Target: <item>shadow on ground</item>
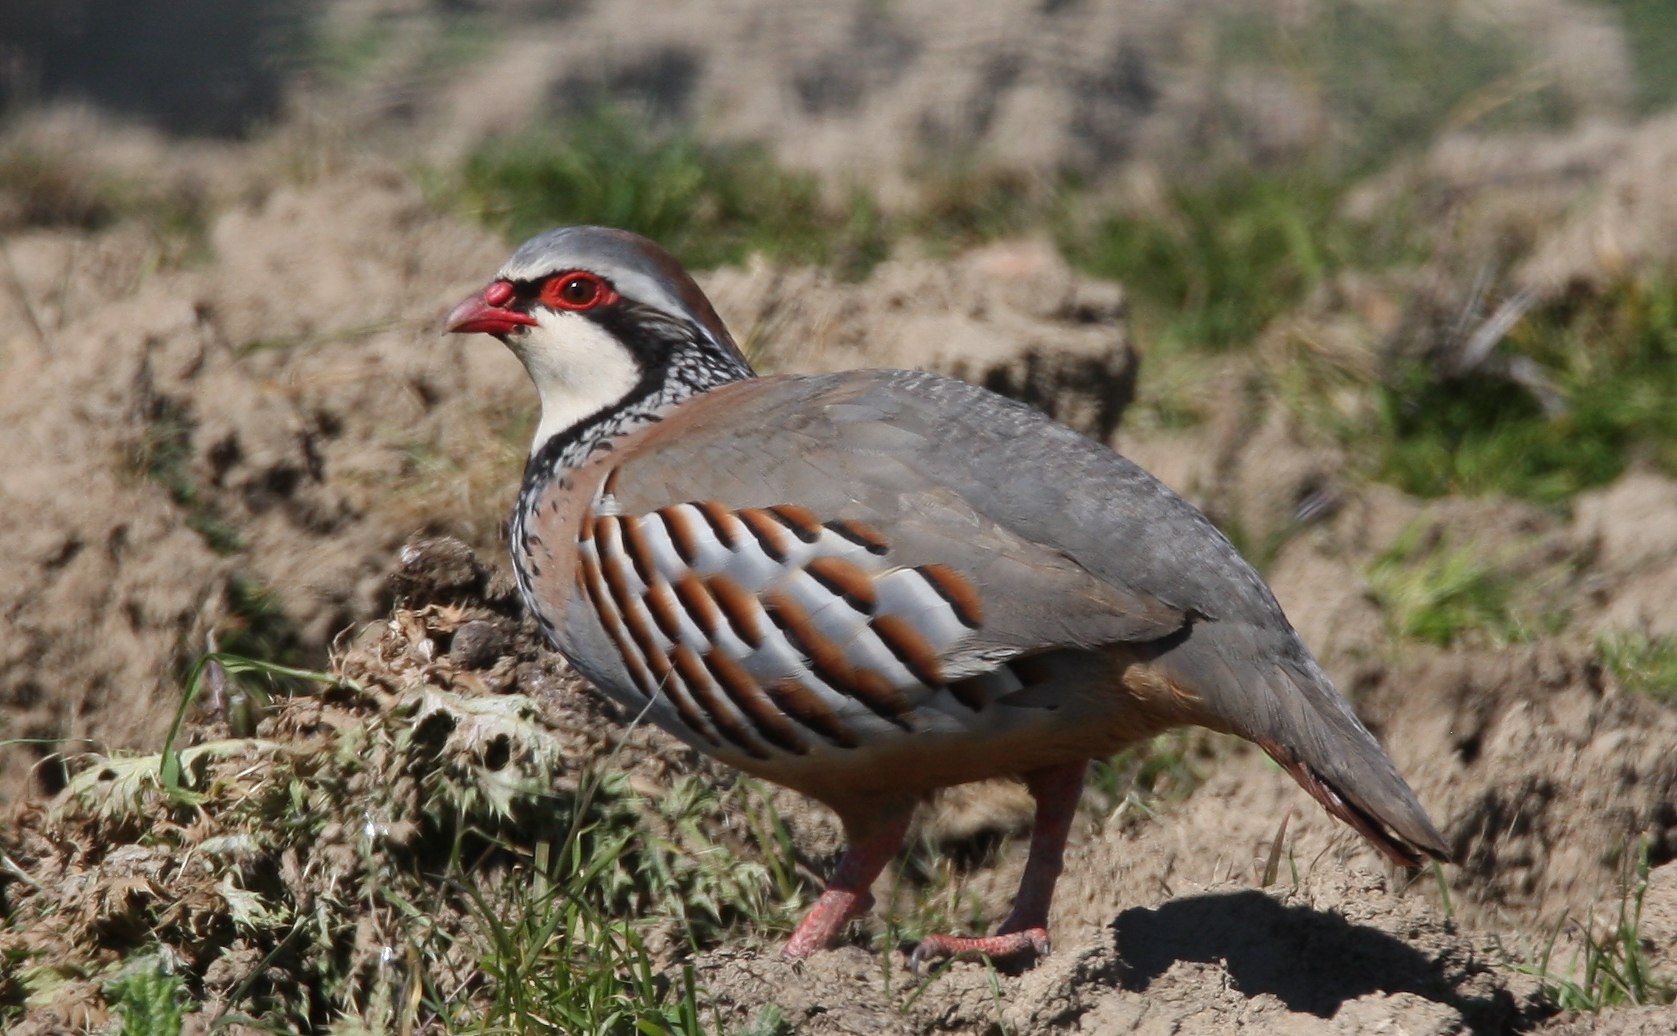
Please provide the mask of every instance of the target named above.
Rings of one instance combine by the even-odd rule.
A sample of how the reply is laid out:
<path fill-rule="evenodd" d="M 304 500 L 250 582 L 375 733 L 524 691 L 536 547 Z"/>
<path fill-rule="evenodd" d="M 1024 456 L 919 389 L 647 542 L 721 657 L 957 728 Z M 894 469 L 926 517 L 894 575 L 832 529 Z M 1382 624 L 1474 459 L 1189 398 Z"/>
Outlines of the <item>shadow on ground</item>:
<path fill-rule="evenodd" d="M 1200 894 L 1173 900 L 1155 909 L 1133 908 L 1121 913 L 1111 926 L 1125 967 L 1120 984 L 1129 991 L 1144 992 L 1179 961 L 1219 964 L 1229 974 L 1231 985 L 1247 997 L 1272 994 L 1293 1011 L 1331 1019 L 1345 1003 L 1376 993 L 1410 993 L 1454 1008 L 1473 1023 L 1476 1031 L 1496 1031 L 1519 1010 L 1505 989 L 1483 999 L 1463 994 L 1462 970 L 1487 971 L 1487 964 L 1424 953 L 1385 932 L 1352 922 L 1337 913 L 1302 905 L 1286 905 L 1257 890 Z"/>

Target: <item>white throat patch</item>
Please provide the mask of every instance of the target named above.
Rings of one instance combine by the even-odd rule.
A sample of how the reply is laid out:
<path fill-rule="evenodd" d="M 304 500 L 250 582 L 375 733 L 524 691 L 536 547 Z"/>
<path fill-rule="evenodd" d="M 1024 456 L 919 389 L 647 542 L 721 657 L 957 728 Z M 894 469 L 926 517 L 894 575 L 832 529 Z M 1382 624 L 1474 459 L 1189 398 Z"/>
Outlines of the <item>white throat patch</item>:
<path fill-rule="evenodd" d="M 593 414 L 622 400 L 635 388 L 641 373 L 634 359 L 622 343 L 595 322 L 577 313 L 544 311 L 537 314 L 538 323 L 509 343 L 527 370 L 538 391 L 543 412 L 533 440 L 536 449 L 554 435 L 567 430 Z"/>

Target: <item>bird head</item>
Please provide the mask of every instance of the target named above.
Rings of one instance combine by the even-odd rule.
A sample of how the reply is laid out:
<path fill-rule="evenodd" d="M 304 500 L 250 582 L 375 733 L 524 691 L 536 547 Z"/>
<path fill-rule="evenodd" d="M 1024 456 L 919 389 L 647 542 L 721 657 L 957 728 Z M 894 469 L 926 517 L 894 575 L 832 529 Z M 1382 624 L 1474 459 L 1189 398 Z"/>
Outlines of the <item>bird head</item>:
<path fill-rule="evenodd" d="M 535 384 L 542 403 L 542 420 L 536 436 L 536 448 L 553 436 L 635 404 L 668 405 L 722 384 L 752 376 L 752 370 L 701 289 L 669 253 L 644 237 L 616 229 L 580 226 L 555 229 L 524 242 L 484 289 L 462 301 L 445 318 L 448 333 L 487 333 L 502 340 L 519 358 Z"/>

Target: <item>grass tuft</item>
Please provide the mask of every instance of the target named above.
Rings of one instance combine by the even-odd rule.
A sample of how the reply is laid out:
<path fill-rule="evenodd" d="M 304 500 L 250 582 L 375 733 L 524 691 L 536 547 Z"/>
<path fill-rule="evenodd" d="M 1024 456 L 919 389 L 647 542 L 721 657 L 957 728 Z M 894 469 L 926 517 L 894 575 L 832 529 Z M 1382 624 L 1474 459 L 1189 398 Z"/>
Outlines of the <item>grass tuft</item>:
<path fill-rule="evenodd" d="M 592 115 L 487 144 L 467 159 L 454 191 L 457 204 L 519 240 L 560 224 L 595 223 L 628 229 L 658 241 L 690 267 L 702 269 L 740 261 L 756 251 L 787 261 L 830 264 L 863 271 L 884 256 L 883 217 L 859 196 L 848 208 L 826 205 L 814 176 L 782 171 L 761 148 L 702 144 L 688 133 L 655 133 L 636 119 L 603 108 Z"/>
<path fill-rule="evenodd" d="M 1667 637 L 1651 637 L 1644 634 L 1624 633 L 1610 633 L 1601 637 L 1596 644 L 1596 654 L 1602 665 L 1630 692 L 1644 694 L 1672 705 L 1677 705 L 1677 640 Z"/>
<path fill-rule="evenodd" d="M 653 238 L 695 270 L 737 263 L 756 253 L 780 262 L 825 265 L 852 279 L 864 278 L 904 236 L 928 242 L 935 253 L 951 252 L 1043 225 L 1056 203 L 1051 185 L 1032 182 L 1020 175 L 982 169 L 974 161 L 952 160 L 919 171 L 919 204 L 891 215 L 868 190 L 824 191 L 813 175 L 783 170 L 762 147 L 702 143 L 691 133 L 653 129 L 644 119 L 605 107 L 589 115 L 522 132 L 516 139 L 490 142 L 471 155 L 441 193 L 456 205 L 518 240 L 555 226 L 588 223 L 621 227 Z"/>
<path fill-rule="evenodd" d="M 1386 212 L 1370 225 L 1346 217 L 1340 204 L 1352 183 L 1445 128 L 1494 121 L 1553 124 L 1566 118 L 1566 105 L 1544 80 L 1526 83 L 1521 74 L 1528 61 L 1508 35 L 1453 12 L 1329 0 L 1302 31 L 1288 20 L 1232 15 L 1214 22 L 1218 72 L 1231 84 L 1251 73 L 1301 91 L 1300 106 L 1319 105 L 1324 123 L 1345 128 L 1337 137 L 1316 139 L 1308 154 L 1267 167 L 1259 162 L 1233 167 L 1211 160 L 1211 172 L 1178 177 L 1153 204 L 1114 214 L 1060 221 L 1062 245 L 1076 264 L 1096 274 L 1119 279 L 1135 295 L 1144 327 L 1164 346 L 1221 349 L 1249 344 L 1272 320 L 1291 311 L 1334 272 L 1348 267 L 1377 268 L 1419 257 L 1421 235 L 1402 212 Z"/>
<path fill-rule="evenodd" d="M 1158 803 L 1184 800 L 1204 779 L 1193 761 L 1196 737 L 1192 731 L 1181 729 L 1166 732 L 1145 743 L 1127 749 L 1108 759 L 1094 761 L 1090 767 L 1083 800 L 1092 811 L 1110 821 L 1120 818 L 1134 809 L 1150 815 Z"/>
<path fill-rule="evenodd" d="M 187 993 L 181 976 L 164 967 L 159 959 L 143 959 L 133 963 L 124 975 L 111 984 L 112 1005 L 121 1018 L 121 1036 L 178 1036 L 182 1031 L 187 1002 Z"/>
<path fill-rule="evenodd" d="M 1338 138 L 1323 142 L 1324 155 L 1335 167 L 1356 173 L 1374 169 L 1444 130 L 1468 125 L 1559 124 L 1572 115 L 1570 104 L 1550 78 L 1533 69 L 1534 56 L 1524 52 L 1515 35 L 1454 5 L 1374 5 L 1358 0 L 1324 0 L 1307 20 L 1237 15 L 1217 20 L 1216 31 L 1222 66 L 1233 71 L 1253 69 L 1266 76 L 1283 69 L 1304 104 L 1319 105 L 1328 123 L 1339 128 Z"/>
<path fill-rule="evenodd" d="M 1418 523 L 1405 530 L 1394 544 L 1372 562 L 1367 573 L 1370 585 L 1395 634 L 1446 647 L 1473 633 L 1499 644 L 1529 640 L 1536 631 L 1513 611 L 1514 581 L 1476 549 L 1452 547 L 1444 538 L 1429 534 L 1427 526 Z"/>
<path fill-rule="evenodd" d="M 984 933 L 1000 919 L 992 914 L 993 904 L 968 880 L 976 868 L 993 866 L 1002 853 L 1007 838 L 993 835 L 975 841 L 958 854 L 925 838 L 911 839 L 892 872 L 891 886 L 885 902 L 884 927 L 874 945 L 882 957 L 882 966 L 889 970 L 896 948 L 916 944 L 931 933 Z"/>
<path fill-rule="evenodd" d="M 1582 943 L 1564 973 L 1553 970 L 1553 956 L 1565 919 L 1553 932 L 1535 963 L 1515 965 L 1515 970 L 1535 976 L 1542 982 L 1542 994 L 1562 1010 L 1597 1013 L 1612 1007 L 1677 1003 L 1677 975 L 1656 973 L 1640 928 L 1650 866 L 1648 840 L 1644 838 L 1636 855 L 1634 876 L 1620 902 L 1616 922 L 1598 934 L 1579 924 Z"/>
<path fill-rule="evenodd" d="M 1183 184 L 1167 189 L 1156 212 L 1136 211 L 1107 216 L 1086 230 L 1080 225 L 1061 230 L 1061 246 L 1076 265 L 1096 275 L 1118 279 L 1137 299 L 1139 315 L 1151 338 L 1168 348 L 1196 347 L 1222 349 L 1249 343 L 1269 322 L 1297 305 L 1307 293 L 1360 252 L 1357 228 L 1336 215 L 1342 185 L 1316 173 L 1242 173 L 1208 185 Z"/>
<path fill-rule="evenodd" d="M 495 897 L 468 886 L 477 922 L 487 937 L 487 949 L 480 958 L 481 973 L 493 989 L 488 1008 L 475 1018 L 459 1017 L 442 998 L 431 1005 L 440 1018 L 453 1018 L 455 1029 L 492 1033 L 705 1033 L 692 967 L 683 964 L 674 981 L 658 972 L 645 942 L 630 922 L 603 914 L 590 903 L 585 887 L 600 861 L 540 842 L 527 870 L 503 884 Z"/>
<path fill-rule="evenodd" d="M 771 1005 L 762 1009 L 745 1028 L 737 1031 L 736 1036 L 795 1036 L 796 1031 L 791 1022 L 780 1008 Z"/>
<path fill-rule="evenodd" d="M 1490 370 L 1445 377 L 1429 366 L 1415 363 L 1384 384 L 1379 395 L 1381 458 L 1378 474 L 1412 494 L 1428 497 L 1499 492 L 1543 503 L 1561 502 L 1581 491 L 1610 482 L 1637 459 L 1669 473 L 1677 469 L 1677 333 L 1677 284 L 1664 277 L 1649 276 L 1620 283 L 1602 291 L 1582 290 L 1535 310 L 1511 331 L 1501 348 L 1507 371 L 1524 371 L 1518 382 L 1507 373 Z"/>
<path fill-rule="evenodd" d="M 162 1008 L 174 1001 L 193 1024 L 256 1021 L 300 1032 L 358 1023 L 371 1031 L 698 1033 L 708 1028 L 691 970 L 675 962 L 691 951 L 786 930 L 808 894 L 786 832 L 754 781 L 718 788 L 690 775 L 639 787 L 620 771 L 598 778 L 567 730 L 547 726 L 528 698 L 459 693 L 423 678 L 394 688 L 391 673 L 365 683 L 221 654 L 205 658 L 191 675 L 192 696 L 206 692 L 217 671 L 226 679 L 274 676 L 321 688 L 277 702 L 256 736 L 200 741 L 179 723 L 157 755 L 90 760 L 52 809 L 38 816 L 24 867 L 63 867 L 58 852 L 85 852 L 99 907 L 65 921 L 64 888 L 28 881 L 9 887 L 8 914 L 0 923 L 0 1015 L 58 1001 L 128 1003 L 151 1032 L 180 1030 Z M 390 625 L 355 651 L 413 659 L 412 646 L 452 623 L 444 609 Z M 140 954 L 151 946 L 180 964 L 178 979 L 153 976 L 122 986 L 110 953 Z M 153 893 L 152 875 L 167 871 L 168 896 Z M 61 959 L 89 962 L 77 972 L 54 970 Z M 189 989 L 208 1006 L 186 1004 L 177 989 Z"/>

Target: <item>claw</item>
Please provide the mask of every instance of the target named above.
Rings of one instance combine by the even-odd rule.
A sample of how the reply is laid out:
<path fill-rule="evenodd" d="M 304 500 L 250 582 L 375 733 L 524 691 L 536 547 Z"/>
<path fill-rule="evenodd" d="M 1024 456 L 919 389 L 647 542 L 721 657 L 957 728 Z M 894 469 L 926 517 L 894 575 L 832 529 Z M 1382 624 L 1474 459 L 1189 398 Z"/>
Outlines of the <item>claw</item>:
<path fill-rule="evenodd" d="M 932 934 L 922 939 L 910 955 L 910 969 L 917 978 L 926 964 L 947 959 L 972 959 L 987 957 L 1004 970 L 1022 969 L 1050 953 L 1051 945 L 1047 928 L 1033 927 L 1027 929 L 986 937 L 963 937 Z"/>

